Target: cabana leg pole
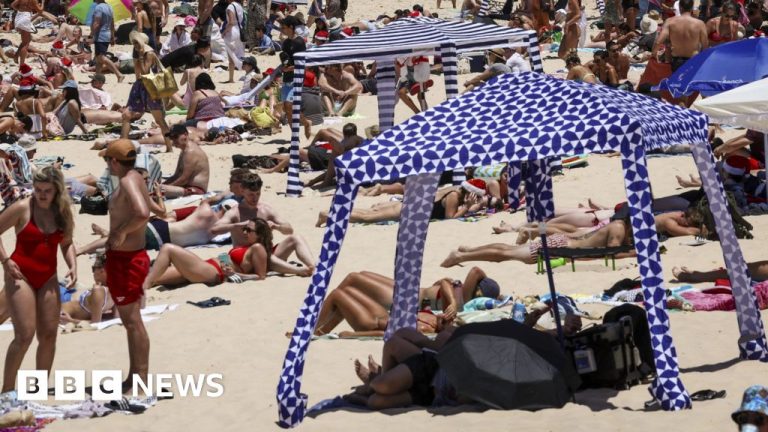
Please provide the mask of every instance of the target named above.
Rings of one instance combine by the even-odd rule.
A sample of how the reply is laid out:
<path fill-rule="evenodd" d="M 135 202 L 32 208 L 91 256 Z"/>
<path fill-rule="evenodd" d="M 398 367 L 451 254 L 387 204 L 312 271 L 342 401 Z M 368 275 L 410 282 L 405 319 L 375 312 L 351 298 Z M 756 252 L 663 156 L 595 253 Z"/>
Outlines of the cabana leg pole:
<path fill-rule="evenodd" d="M 290 197 L 299 197 L 303 189 L 303 185 L 299 177 L 300 165 L 299 151 L 300 143 L 300 132 L 301 102 L 304 77 L 304 67 L 305 63 L 303 58 L 297 57 L 295 62 L 294 77 L 293 85 L 294 89 L 292 105 L 291 132 L 290 161 L 288 171 L 288 179 L 286 195 Z"/>
<path fill-rule="evenodd" d="M 377 79 L 376 85 L 377 87 L 377 96 L 379 115 L 379 128 L 382 133 L 394 125 L 394 117 L 395 103 L 397 96 L 395 86 L 395 74 L 394 61 L 378 61 L 376 73 Z"/>
<path fill-rule="evenodd" d="M 307 405 L 307 395 L 301 393 L 301 384 L 306 353 L 310 340 L 316 326 L 318 317 L 345 235 L 358 187 L 340 179 L 329 213 L 320 256 L 297 320 L 283 364 L 281 376 L 277 389 L 277 397 L 279 412 L 279 424 L 283 427 L 294 427 L 302 422 Z"/>
<path fill-rule="evenodd" d="M 455 43 L 446 43 L 440 46 L 440 55 L 442 63 L 445 82 L 446 99 L 449 100 L 459 95 L 458 82 L 457 51 Z M 459 186 L 466 178 L 465 172 L 462 170 L 453 171 L 452 183 Z"/>
<path fill-rule="evenodd" d="M 726 205 L 725 195 L 719 175 L 716 170 L 713 156 L 709 144 L 704 141 L 691 146 L 693 154 L 712 213 L 715 218 L 715 222 L 723 253 L 724 260 L 731 283 L 737 311 L 737 319 L 741 336 L 739 342 L 740 358 L 768 361 L 768 347 L 766 343 L 765 333 L 754 293 L 750 283 L 747 266 L 737 240 L 730 215 Z"/>
<path fill-rule="evenodd" d="M 651 386 L 651 392 L 664 410 L 677 410 L 691 407 L 691 400 L 680 379 L 676 350 L 670 333 L 668 316 L 665 307 L 666 295 L 663 285 L 663 276 L 660 262 L 659 245 L 653 214 L 651 208 L 651 192 L 643 144 L 629 142 L 622 145 L 621 149 L 626 191 L 631 213 L 631 222 L 643 290 L 644 302 L 648 320 L 657 376 Z"/>
<path fill-rule="evenodd" d="M 517 211 L 521 205 L 520 184 L 522 180 L 523 172 L 521 162 L 508 162 L 508 198 L 511 211 Z"/>
<path fill-rule="evenodd" d="M 401 328 L 416 328 L 417 317 L 415 312 L 419 310 L 418 300 L 425 242 L 427 234 L 430 216 L 434 203 L 434 196 L 437 189 L 440 173 L 434 173 L 408 177 L 405 186 L 405 195 L 400 218 L 397 243 L 397 250 L 395 262 L 395 284 L 394 297 L 390 317 L 385 336 L 385 340 L 389 339 L 395 331 Z"/>
<path fill-rule="evenodd" d="M 526 210 L 529 223 L 536 221 L 540 222 L 545 221 L 554 217 L 554 207 L 552 181 L 550 176 L 551 158 L 537 160 L 526 162 L 527 169 L 524 169 L 524 175 L 526 183 Z"/>

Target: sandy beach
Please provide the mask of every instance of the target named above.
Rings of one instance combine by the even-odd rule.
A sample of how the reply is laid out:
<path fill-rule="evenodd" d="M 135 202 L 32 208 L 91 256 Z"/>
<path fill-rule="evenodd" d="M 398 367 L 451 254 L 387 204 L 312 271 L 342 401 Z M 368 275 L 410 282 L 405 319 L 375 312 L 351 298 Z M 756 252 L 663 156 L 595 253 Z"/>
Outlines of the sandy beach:
<path fill-rule="evenodd" d="M 113 414 L 103 418 L 55 421 L 44 429 L 52 431 L 197 431 L 278 430 L 275 391 L 288 341 L 284 334 L 293 328 L 310 279 L 272 276 L 265 280 L 212 287 L 197 283 L 174 290 L 153 289 L 148 295 L 148 304 L 180 304 L 179 308 L 146 325 L 151 339 L 150 368 L 151 373 L 223 374 L 224 395 L 218 398 L 176 398 L 159 403 L 140 416 Z M 563 409 L 532 412 L 404 409 L 385 412 L 336 411 L 305 419 L 299 431 L 387 431 L 418 427 L 432 430 L 601 431 L 681 430 L 710 431 L 735 430 L 730 414 L 739 406 L 743 390 L 751 384 L 764 384 L 765 364 L 738 360 L 736 312 L 672 312 L 670 318 L 684 385 L 690 393 L 704 389 L 727 390 L 725 399 L 694 403 L 693 409 L 680 412 L 644 412 L 643 403 L 651 398 L 644 384 L 619 392 L 608 389 L 583 391 Z M 422 287 L 442 277 L 463 278 L 469 268 L 477 264 L 501 284 L 503 294 L 524 296 L 547 293 L 547 277 L 535 274 L 535 266 L 515 262 L 475 263 L 444 269 L 439 266 L 450 250 L 462 245 L 477 245 L 493 242 L 514 242 L 515 234 L 494 235 L 491 228 L 502 222 L 523 223 L 525 214 L 503 212 L 472 222 L 449 220 L 430 224 L 424 257 Z M 302 391 L 309 394 L 309 405 L 346 393 L 358 382 L 352 360 L 381 354 L 382 341 L 324 340 L 313 342 L 308 352 Z M 556 206 L 573 207 L 591 198 L 611 206 L 626 199 L 620 159 L 590 155 L 588 167 L 570 170 L 554 179 Z M 54 369 L 128 369 L 125 329 L 116 326 L 103 330 L 59 335 Z M 330 285 L 334 288 L 349 272 L 367 270 L 392 275 L 398 225 L 352 225 L 349 230 Z M 262 175 L 265 185 L 261 199 L 275 207 L 309 243 L 317 256 L 325 229 L 314 227 L 319 211 L 328 209 L 331 195 L 306 190 L 302 199 L 285 198 L 286 174 Z M 602 267 L 602 261 L 578 263 L 576 273 L 563 266 L 555 272 L 557 291 L 568 294 L 598 294 L 622 278 L 639 276 L 634 259 L 618 260 L 616 272 Z M 235 144 L 204 146 L 211 163 L 211 190 L 226 190 L 232 154 L 271 154 L 290 140 L 290 130 L 285 126 L 280 134 Z M 661 255 L 667 288 L 684 285 L 671 280 L 674 265 L 708 270 L 724 265 L 718 242 L 695 247 L 681 245 L 692 238 L 683 237 L 666 240 L 667 254 Z M 38 155 L 59 155 L 73 165 L 65 175 L 101 174 L 106 166 L 85 141 L 50 141 L 38 143 Z M 696 173 L 691 155 L 649 159 L 653 191 L 658 197 L 681 192 L 674 176 Z M 347 21 L 413 6 L 410 0 L 351 0 Z M 768 217 L 749 217 L 755 239 L 739 241 L 747 261 L 766 259 L 764 241 L 768 240 Z M 108 225 L 107 216 L 82 215 L 76 217 L 75 241 L 79 246 L 93 239 L 90 224 Z M 375 98 L 365 94 L 358 103 L 358 130 L 378 123 Z M 106 83 L 116 102 L 125 103 L 133 77 L 118 85 L 109 74 Z M 78 258 L 79 284 L 84 290 L 92 285 L 89 256 Z M 231 300 L 230 306 L 201 309 L 185 303 L 216 296 Z M 444 83 L 439 76 L 427 97 L 431 107 L 445 99 Z M 157 154 L 165 174 L 173 172 L 179 150 L 172 154 Z M 212 73 L 217 89 L 239 90 L 241 83 L 222 85 L 227 72 Z M 544 53 L 546 71 L 552 73 L 565 67 L 563 62 Z M 222 247 L 194 249 L 202 258 L 210 258 L 228 249 Z M 355 206 L 365 207 L 389 197 L 358 197 Z M 33 369 L 36 343 L 32 344 L 21 369 Z M 277 56 L 258 58 L 261 70 L 278 64 Z M 396 123 L 407 119 L 411 112 L 400 103 L 396 110 Z M 14 333 L 0 331 L 0 349 L 5 350 Z M 9 231 L 2 238 L 7 249 L 13 250 L 14 236 Z M 583 309 L 600 314 L 609 309 L 601 305 L 586 305 Z M 591 18 L 598 16 L 593 1 L 588 1 L 587 14 Z M 76 70 L 78 81 L 87 82 L 87 73 Z M 182 120 L 182 116 L 169 116 L 169 124 Z M 60 257 L 59 273 L 62 277 L 66 269 Z M 0 64 L 10 74 L 16 66 Z M 442 15 L 456 12 L 444 9 L 435 11 Z M 630 78 L 636 81 L 640 72 L 633 70 Z M 17 41 L 18 34 L 4 35 Z M 585 62 L 592 54 L 581 53 Z M 472 76 L 461 75 L 460 83 Z M 424 6 L 435 8 L 433 0 Z"/>

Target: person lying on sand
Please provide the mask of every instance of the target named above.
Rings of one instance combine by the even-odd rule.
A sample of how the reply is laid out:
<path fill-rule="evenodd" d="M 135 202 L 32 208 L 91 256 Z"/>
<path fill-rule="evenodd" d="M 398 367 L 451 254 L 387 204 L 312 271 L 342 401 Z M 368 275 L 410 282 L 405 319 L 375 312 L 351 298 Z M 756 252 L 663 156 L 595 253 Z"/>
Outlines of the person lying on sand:
<path fill-rule="evenodd" d="M 674 267 L 672 271 L 675 279 L 681 282 L 695 283 L 714 282 L 719 279 L 728 279 L 729 277 L 727 270 L 722 268 L 709 271 L 695 271 L 685 267 Z M 768 280 L 768 259 L 761 261 L 757 261 L 747 264 L 750 277 L 755 281 L 761 281 Z"/>
<path fill-rule="evenodd" d="M 451 267 L 466 261 L 484 261 L 499 262 L 513 260 L 531 264 L 536 262 L 539 251 L 542 247 L 541 240 L 538 238 L 526 245 L 511 245 L 504 243 L 496 243 L 475 247 L 462 246 L 451 252 L 440 266 Z M 547 247 L 552 248 L 566 247 L 571 248 L 595 248 L 616 247 L 631 244 L 632 239 L 631 224 L 624 220 L 610 222 L 611 223 L 578 239 L 573 239 L 561 234 L 554 234 L 547 237 Z M 635 251 L 617 254 L 617 259 L 636 255 Z"/>
<path fill-rule="evenodd" d="M 461 187 L 447 187 L 437 191 L 430 219 L 444 220 L 458 218 L 481 210 L 487 207 L 489 201 L 485 196 L 484 192 L 474 187 L 471 193 L 465 184 Z M 372 223 L 399 220 L 402 209 L 403 203 L 398 201 L 390 201 L 375 204 L 368 209 L 353 209 L 350 216 L 350 223 Z M 321 211 L 315 226 L 320 227 L 326 224 L 328 216 L 328 211 Z"/>
<path fill-rule="evenodd" d="M 105 266 L 106 256 L 100 253 L 96 258 L 92 266 L 94 282 L 93 287 L 80 294 L 78 298 L 75 298 L 68 302 L 61 303 L 61 316 L 60 320 L 62 324 L 69 322 L 76 323 L 83 321 L 88 321 L 92 323 L 100 322 L 105 315 L 111 318 L 117 317 L 117 309 L 113 300 L 106 286 L 106 275 Z"/>
<path fill-rule="evenodd" d="M 347 321 L 354 330 L 339 333 L 343 337 L 366 336 L 383 336 L 389 320 L 389 311 L 392 305 L 395 281 L 388 277 L 372 272 L 365 271 L 349 273 L 336 289 L 332 290 L 324 302 L 318 318 L 318 324 L 315 331 L 316 335 L 328 334 L 343 321 Z M 429 304 L 431 309 L 444 311 L 442 315 L 419 312 L 418 323 L 419 330 L 425 333 L 435 333 L 447 322 L 451 322 L 462 309 L 465 302 L 477 297 L 499 298 L 500 292 L 499 285 L 492 279 L 487 277 L 484 271 L 474 266 L 468 273 L 464 283 L 447 278 L 440 279 L 428 287 L 420 289 L 419 304 Z"/>

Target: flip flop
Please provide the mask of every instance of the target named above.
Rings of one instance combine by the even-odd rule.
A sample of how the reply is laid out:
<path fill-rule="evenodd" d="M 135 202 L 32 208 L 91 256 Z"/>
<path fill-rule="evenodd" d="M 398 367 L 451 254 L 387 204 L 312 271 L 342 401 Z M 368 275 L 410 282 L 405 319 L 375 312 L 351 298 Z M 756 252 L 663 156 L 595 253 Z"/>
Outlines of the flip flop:
<path fill-rule="evenodd" d="M 709 389 L 705 390 L 698 391 L 690 395 L 692 401 L 704 401 L 722 398 L 724 398 L 727 394 L 725 390 L 717 391 Z"/>
<path fill-rule="evenodd" d="M 231 301 L 223 299 L 219 297 L 213 297 L 207 300 L 196 302 L 187 301 L 187 303 L 197 306 L 201 308 L 208 308 L 226 305 L 230 305 Z"/>
<path fill-rule="evenodd" d="M 146 407 L 140 405 L 132 404 L 125 398 L 119 400 L 114 400 L 109 402 L 104 405 L 107 408 L 117 411 L 123 411 L 130 412 L 135 414 L 139 414 L 143 413 L 146 409 Z"/>

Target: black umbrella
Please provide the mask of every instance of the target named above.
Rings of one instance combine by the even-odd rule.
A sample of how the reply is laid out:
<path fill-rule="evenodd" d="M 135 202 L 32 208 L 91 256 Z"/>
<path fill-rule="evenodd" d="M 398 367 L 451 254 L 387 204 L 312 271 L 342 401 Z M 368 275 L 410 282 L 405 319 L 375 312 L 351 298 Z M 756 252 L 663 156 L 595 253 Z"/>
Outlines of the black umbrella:
<path fill-rule="evenodd" d="M 532 410 L 563 406 L 569 401 L 580 384 L 580 380 L 570 360 L 566 358 L 556 339 L 549 335 L 509 319 L 495 322 L 468 324 L 457 329 L 451 338 L 437 355 L 437 359 L 457 393 L 496 409 L 527 409 Z"/>

